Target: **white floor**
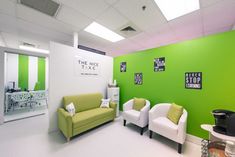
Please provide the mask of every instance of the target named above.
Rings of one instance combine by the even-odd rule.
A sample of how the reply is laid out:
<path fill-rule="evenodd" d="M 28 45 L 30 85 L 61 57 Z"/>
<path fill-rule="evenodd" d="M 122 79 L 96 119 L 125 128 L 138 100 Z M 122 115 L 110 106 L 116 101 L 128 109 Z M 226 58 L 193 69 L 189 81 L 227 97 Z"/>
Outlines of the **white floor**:
<path fill-rule="evenodd" d="M 3 157 L 200 157 L 200 146 L 192 143 L 187 142 L 184 146 L 182 155 L 177 154 L 177 144 L 169 140 L 155 134 L 154 133 L 153 139 L 149 139 L 148 134 L 147 130 L 142 137 L 139 133 L 139 128 L 133 125 L 129 124 L 125 127 L 123 127 L 121 118 L 83 134 L 73 138 L 68 144 L 60 132 L 56 132 L 48 134 L 47 132 L 48 128 L 48 114 L 21 120 L 10 122 L 0 126 L 0 156 Z"/>

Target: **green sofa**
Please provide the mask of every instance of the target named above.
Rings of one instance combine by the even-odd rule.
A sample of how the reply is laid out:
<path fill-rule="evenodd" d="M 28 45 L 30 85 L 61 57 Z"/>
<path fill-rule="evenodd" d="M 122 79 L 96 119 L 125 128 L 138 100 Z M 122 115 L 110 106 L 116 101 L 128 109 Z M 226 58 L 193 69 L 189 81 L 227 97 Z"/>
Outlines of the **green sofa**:
<path fill-rule="evenodd" d="M 87 94 L 71 96 L 67 96 L 63 97 L 63 108 L 59 108 L 57 112 L 58 114 L 58 126 L 59 128 L 67 139 L 67 141 L 69 141 L 71 137 L 72 137 L 86 131 L 104 123 L 114 120 L 116 115 L 116 104 L 114 103 L 110 103 L 110 108 L 100 108 L 101 100 L 103 98 L 102 94 L 98 93 L 93 93 L 95 94 Z M 66 110 L 66 105 L 70 104 L 72 101 L 74 105 L 76 112 L 74 116 L 70 116 L 68 112 Z"/>

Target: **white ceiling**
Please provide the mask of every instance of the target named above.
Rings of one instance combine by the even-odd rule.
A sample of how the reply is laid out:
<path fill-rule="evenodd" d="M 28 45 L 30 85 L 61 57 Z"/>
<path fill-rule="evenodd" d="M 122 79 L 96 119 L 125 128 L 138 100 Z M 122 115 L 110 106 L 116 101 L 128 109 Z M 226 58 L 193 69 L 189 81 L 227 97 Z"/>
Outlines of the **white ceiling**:
<path fill-rule="evenodd" d="M 51 17 L 32 9 L 17 3 L 17 0 L 0 0 L 0 45 L 5 45 L 9 47 L 16 48 L 23 42 L 28 42 L 37 45 L 41 48 L 49 49 L 49 41 L 55 41 L 65 44 L 72 45 L 73 35 L 75 31 L 79 33 L 79 44 L 101 50 L 107 52 L 107 55 L 116 56 L 141 50 L 160 46 L 183 41 L 208 35 L 235 29 L 235 0 L 200 0 L 201 9 L 192 13 L 167 22 L 167 21 L 153 0 L 54 0 L 62 4 L 56 17 Z M 131 23 L 140 29 L 140 33 L 136 35 L 115 43 L 110 42 L 83 31 L 84 28 L 93 22 L 93 20 L 118 33 L 121 28 L 126 24 Z M 142 12 L 142 6 L 146 5 L 146 10 Z"/>

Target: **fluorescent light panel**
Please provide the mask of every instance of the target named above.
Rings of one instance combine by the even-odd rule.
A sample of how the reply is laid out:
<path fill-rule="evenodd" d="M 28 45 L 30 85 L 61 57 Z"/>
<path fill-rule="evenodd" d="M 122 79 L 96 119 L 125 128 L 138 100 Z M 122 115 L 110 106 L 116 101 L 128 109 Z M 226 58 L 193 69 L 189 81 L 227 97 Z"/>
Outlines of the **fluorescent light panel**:
<path fill-rule="evenodd" d="M 104 39 L 108 40 L 112 42 L 116 42 L 124 39 L 125 38 L 121 36 L 105 27 L 95 22 L 91 23 L 87 28 L 86 26 L 85 31 L 100 37 Z"/>
<path fill-rule="evenodd" d="M 168 21 L 169 21 L 176 18 L 181 16 L 192 12 L 196 10 L 200 9 L 200 7 L 199 0 L 154 0 L 160 9 L 161 11 Z"/>
<path fill-rule="evenodd" d="M 30 51 L 42 53 L 49 54 L 49 51 L 44 49 L 41 49 L 33 47 L 22 45 L 19 46 L 20 49 Z"/>

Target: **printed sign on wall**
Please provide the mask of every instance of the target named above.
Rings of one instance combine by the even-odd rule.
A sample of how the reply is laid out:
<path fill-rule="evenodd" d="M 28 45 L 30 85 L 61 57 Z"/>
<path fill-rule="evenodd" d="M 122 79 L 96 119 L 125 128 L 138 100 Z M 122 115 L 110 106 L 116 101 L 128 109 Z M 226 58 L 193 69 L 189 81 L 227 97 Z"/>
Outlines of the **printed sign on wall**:
<path fill-rule="evenodd" d="M 74 71 L 76 76 L 98 76 L 100 73 L 100 63 L 96 62 L 98 61 L 93 61 L 90 59 L 88 59 L 83 57 L 77 56 L 75 56 L 74 63 Z"/>
<path fill-rule="evenodd" d="M 134 75 L 134 79 L 135 85 L 142 85 L 143 83 L 143 74 L 141 73 L 135 73 Z"/>
<path fill-rule="evenodd" d="M 190 89 L 202 89 L 202 72 L 186 72 L 185 75 L 185 88 Z"/>
<path fill-rule="evenodd" d="M 154 61 L 154 72 L 158 72 L 165 71 L 165 57 L 160 57 L 162 58 L 155 58 Z"/>
<path fill-rule="evenodd" d="M 126 62 L 121 62 L 120 65 L 120 72 L 126 72 L 126 67 L 127 69 L 126 65 L 127 66 Z"/>

